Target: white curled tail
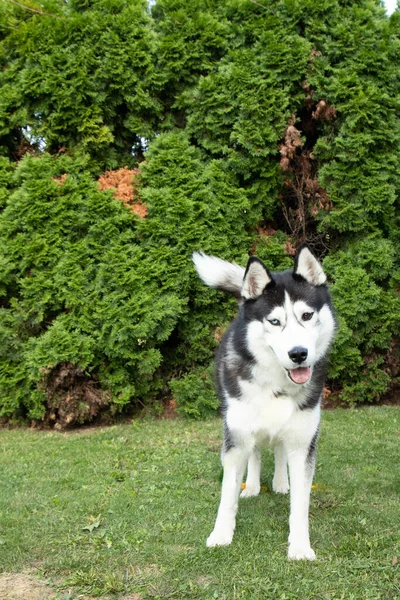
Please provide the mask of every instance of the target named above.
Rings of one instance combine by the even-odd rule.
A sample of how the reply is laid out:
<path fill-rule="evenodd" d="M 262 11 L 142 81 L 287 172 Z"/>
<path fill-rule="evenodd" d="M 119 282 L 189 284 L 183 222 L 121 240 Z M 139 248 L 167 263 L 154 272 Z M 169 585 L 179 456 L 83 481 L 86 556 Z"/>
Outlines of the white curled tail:
<path fill-rule="evenodd" d="M 240 298 L 245 269 L 235 263 L 231 263 L 214 256 L 209 256 L 203 253 L 194 252 L 192 258 L 196 269 L 200 277 L 206 285 L 215 288 L 232 293 L 236 296 Z"/>

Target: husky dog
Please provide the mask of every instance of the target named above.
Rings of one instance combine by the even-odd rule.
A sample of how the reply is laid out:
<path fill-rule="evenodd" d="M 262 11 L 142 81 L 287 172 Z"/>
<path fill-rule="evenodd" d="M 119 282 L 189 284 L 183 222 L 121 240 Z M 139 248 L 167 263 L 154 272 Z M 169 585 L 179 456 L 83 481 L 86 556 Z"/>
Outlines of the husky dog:
<path fill-rule="evenodd" d="M 224 437 L 222 450 L 223 476 L 221 499 L 214 529 L 207 541 L 207 547 L 227 545 L 231 543 L 235 527 L 239 495 L 246 465 L 247 471 L 246 485 L 240 496 L 246 498 L 259 495 L 261 462 L 259 446 L 265 442 L 275 448 L 275 468 L 272 487 L 275 492 L 285 494 L 289 491 L 288 466 L 290 479 L 290 506 L 288 558 L 314 560 L 315 554 L 310 545 L 308 519 L 310 493 L 315 464 L 315 458 L 320 418 L 320 406 L 326 370 L 326 355 L 334 334 L 335 320 L 325 275 L 321 265 L 307 246 L 302 245 L 296 255 L 293 270 L 271 273 L 256 256 L 249 259 L 246 269 L 213 256 L 197 253 L 193 253 L 193 260 L 199 276 L 208 286 L 233 293 L 241 300 L 239 314 L 225 333 L 216 356 L 217 384 L 224 421 Z"/>

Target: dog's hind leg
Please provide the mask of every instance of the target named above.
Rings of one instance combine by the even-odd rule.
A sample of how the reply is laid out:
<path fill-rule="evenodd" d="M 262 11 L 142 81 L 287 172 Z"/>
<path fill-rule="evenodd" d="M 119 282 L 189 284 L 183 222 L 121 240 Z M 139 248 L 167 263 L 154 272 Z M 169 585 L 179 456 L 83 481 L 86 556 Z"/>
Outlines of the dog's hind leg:
<path fill-rule="evenodd" d="M 226 545 L 231 543 L 236 523 L 236 515 L 238 507 L 238 498 L 249 453 L 241 448 L 235 447 L 225 452 L 223 456 L 223 463 L 224 471 L 220 503 L 214 529 L 207 540 L 207 547 Z"/>
<path fill-rule="evenodd" d="M 241 492 L 240 497 L 244 498 L 256 496 L 260 493 L 261 454 L 260 450 L 256 447 L 251 454 L 248 461 L 247 472 L 247 476 L 246 480 L 245 489 Z"/>
<path fill-rule="evenodd" d="M 285 450 L 282 444 L 278 444 L 275 448 L 275 461 L 274 474 L 272 486 L 274 492 L 278 493 L 287 494 L 289 490 L 289 484 L 287 468 L 287 459 Z"/>

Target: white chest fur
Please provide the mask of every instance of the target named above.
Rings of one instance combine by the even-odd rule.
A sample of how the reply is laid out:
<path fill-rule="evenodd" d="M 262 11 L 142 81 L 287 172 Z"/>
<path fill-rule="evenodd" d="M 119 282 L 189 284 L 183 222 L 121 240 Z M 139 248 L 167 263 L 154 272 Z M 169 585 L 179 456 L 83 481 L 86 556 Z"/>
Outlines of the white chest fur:
<path fill-rule="evenodd" d="M 235 437 L 239 437 L 243 440 L 255 440 L 257 444 L 272 444 L 278 440 L 283 431 L 289 424 L 294 414 L 298 412 L 298 403 L 287 395 L 280 395 L 276 397 L 271 389 L 261 386 L 254 382 L 241 381 L 240 385 L 242 393 L 241 399 L 229 398 L 226 416 L 227 424 L 230 430 L 235 433 Z"/>

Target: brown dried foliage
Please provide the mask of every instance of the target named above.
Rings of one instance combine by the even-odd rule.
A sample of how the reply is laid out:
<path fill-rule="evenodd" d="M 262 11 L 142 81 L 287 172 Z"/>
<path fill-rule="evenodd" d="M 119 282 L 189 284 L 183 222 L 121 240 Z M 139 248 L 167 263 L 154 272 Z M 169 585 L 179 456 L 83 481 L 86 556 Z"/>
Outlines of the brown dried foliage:
<path fill-rule="evenodd" d="M 100 389 L 98 380 L 85 374 L 82 370 L 70 363 L 63 363 L 52 369 L 46 370 L 40 386 L 46 392 L 46 424 L 53 426 L 57 429 L 61 429 L 86 422 L 91 421 L 109 406 L 109 398 L 106 392 Z"/>
<path fill-rule="evenodd" d="M 326 192 L 319 184 L 317 176 L 317 164 L 307 140 L 302 138 L 300 129 L 295 126 L 297 116 L 292 114 L 285 132 L 283 141 L 279 148 L 281 156 L 280 167 L 287 175 L 285 182 L 285 190 L 281 197 L 281 207 L 288 231 L 299 244 L 306 240 L 312 245 L 324 246 L 322 236 L 315 231 L 315 218 L 321 210 L 330 211 L 333 207 L 331 201 Z M 307 92 L 306 101 L 306 114 L 307 121 L 303 121 L 304 129 L 309 132 L 315 131 L 315 121 L 324 119 L 330 120 L 336 117 L 336 110 L 321 99 L 316 105 L 312 99 L 312 91 L 307 82 L 303 82 L 303 89 Z M 295 250 L 291 243 L 288 243 L 286 250 L 289 255 L 293 255 Z"/>
<path fill-rule="evenodd" d="M 258 236 L 264 238 L 271 237 L 275 235 L 277 231 L 270 223 L 266 222 L 265 222 L 262 227 L 261 225 L 257 227 L 257 232 Z"/>
<path fill-rule="evenodd" d="M 325 120 L 329 121 L 334 120 L 337 116 L 336 109 L 328 104 L 327 104 L 325 100 L 321 99 L 317 104 L 315 109 L 312 114 L 312 118 L 316 120 Z"/>
<path fill-rule="evenodd" d="M 177 408 L 177 404 L 174 398 L 168 398 L 164 401 L 164 405 L 162 414 L 162 418 L 167 419 L 174 419 L 178 417 Z"/>
<path fill-rule="evenodd" d="M 279 150 L 281 155 L 280 165 L 283 171 L 290 172 L 292 171 L 292 162 L 296 154 L 298 148 L 300 148 L 303 146 L 303 142 L 301 138 L 301 133 L 294 125 L 296 119 L 295 115 L 292 115 L 284 135 L 284 142 L 280 146 Z"/>
<path fill-rule="evenodd" d="M 391 383 L 390 390 L 399 389 L 400 387 L 400 340 L 398 336 L 395 336 L 392 340 L 389 348 L 387 352 L 385 361 L 387 374 L 391 377 Z"/>
<path fill-rule="evenodd" d="M 222 326 L 217 326 L 215 330 L 214 331 L 213 337 L 216 342 L 219 343 L 221 342 L 223 337 L 226 330 L 226 327 Z"/>
<path fill-rule="evenodd" d="M 139 169 L 128 169 L 126 166 L 117 170 L 106 171 L 98 180 L 100 190 L 113 189 L 115 190 L 114 197 L 121 201 L 133 212 L 141 218 L 145 218 L 148 213 L 148 209 L 141 201 L 139 197 L 137 185 L 137 180 L 139 173 Z"/>
<path fill-rule="evenodd" d="M 33 144 L 32 144 L 27 140 L 24 138 L 22 138 L 18 146 L 14 151 L 12 154 L 13 154 L 14 158 L 18 161 L 23 158 L 25 154 L 30 153 L 28 154 L 34 155 L 38 150 L 37 146 Z"/>
<path fill-rule="evenodd" d="M 296 246 L 292 244 L 292 243 L 288 238 L 285 243 L 284 249 L 285 253 L 289 256 L 295 256 L 296 252 Z"/>
<path fill-rule="evenodd" d="M 53 177 L 52 180 L 58 184 L 60 186 L 62 186 L 64 184 L 67 177 L 67 173 L 63 173 L 60 177 Z"/>

